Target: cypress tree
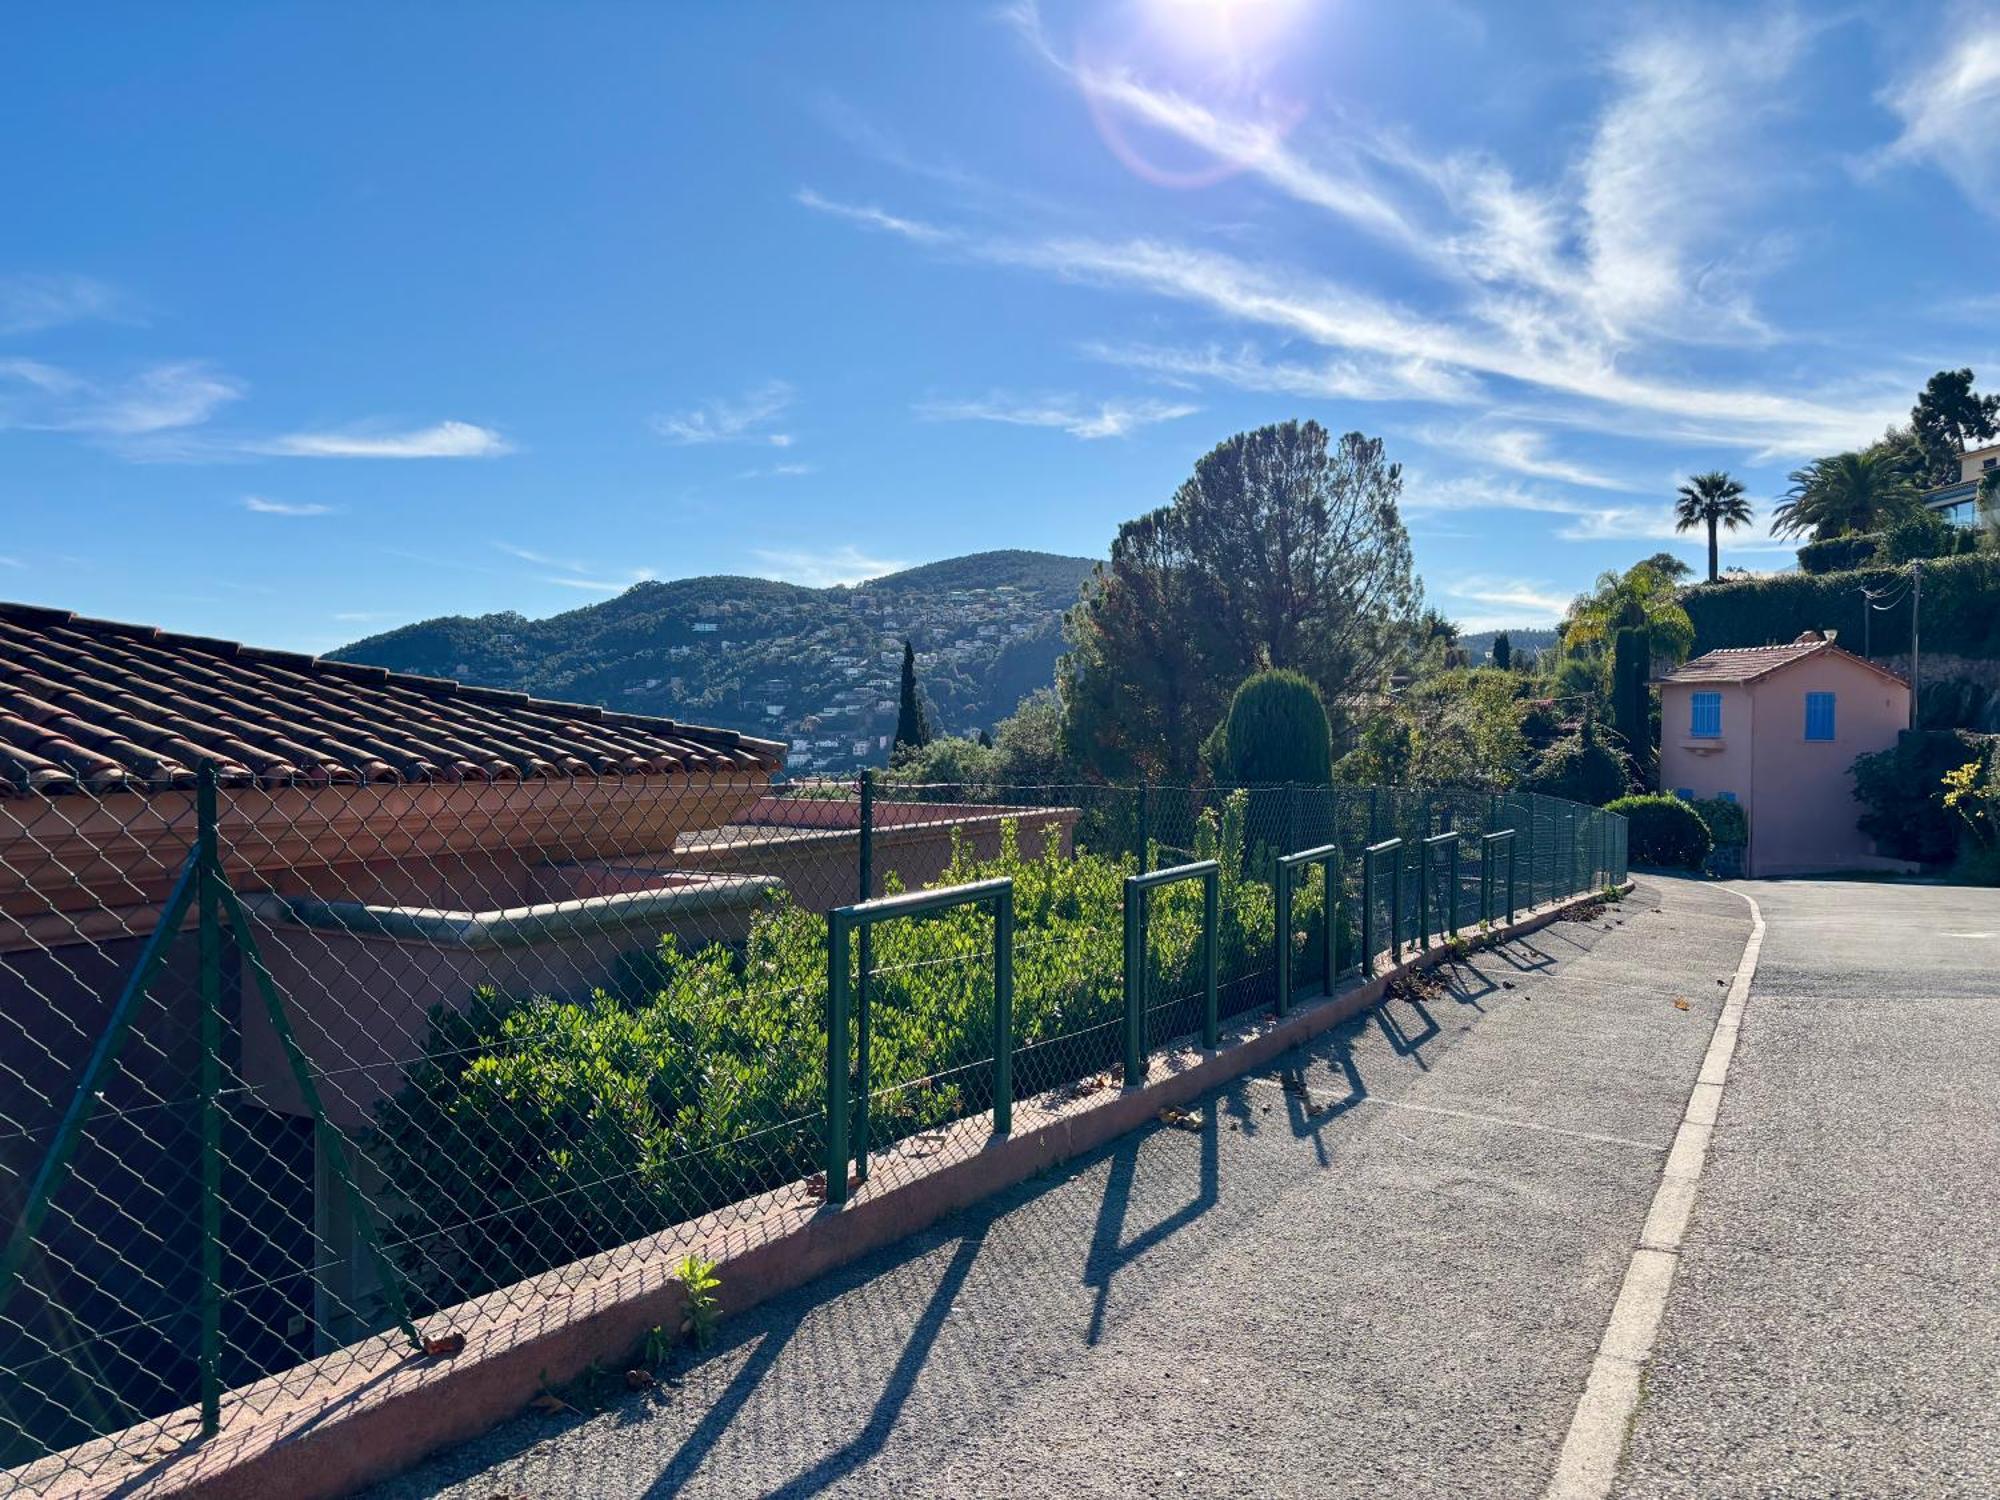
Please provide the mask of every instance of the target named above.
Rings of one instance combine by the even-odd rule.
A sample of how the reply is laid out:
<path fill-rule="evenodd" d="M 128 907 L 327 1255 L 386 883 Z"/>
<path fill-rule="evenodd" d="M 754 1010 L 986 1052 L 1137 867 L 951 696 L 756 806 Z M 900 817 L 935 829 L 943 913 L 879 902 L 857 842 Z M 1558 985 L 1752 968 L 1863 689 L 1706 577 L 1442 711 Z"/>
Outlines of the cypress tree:
<path fill-rule="evenodd" d="M 1642 627 L 1623 627 L 1614 632 L 1611 693 L 1612 722 L 1643 781 L 1651 761 L 1651 720 L 1648 681 L 1651 657 L 1649 632 Z"/>
<path fill-rule="evenodd" d="M 906 638 L 902 663 L 900 702 L 894 746 L 895 751 L 921 748 L 931 741 L 932 733 L 925 714 L 917 685 L 913 644 Z"/>
<path fill-rule="evenodd" d="M 1501 670 L 1511 670 L 1512 661 L 1511 640 L 1506 632 L 1496 633 L 1491 650 L 1492 661 L 1495 667 Z"/>

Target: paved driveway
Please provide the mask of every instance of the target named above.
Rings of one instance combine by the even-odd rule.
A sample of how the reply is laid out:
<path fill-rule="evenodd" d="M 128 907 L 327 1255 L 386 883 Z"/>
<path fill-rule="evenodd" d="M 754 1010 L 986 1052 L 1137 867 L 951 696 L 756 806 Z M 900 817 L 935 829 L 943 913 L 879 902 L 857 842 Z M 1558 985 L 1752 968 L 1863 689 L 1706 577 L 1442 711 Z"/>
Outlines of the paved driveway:
<path fill-rule="evenodd" d="M 1842 882 L 1747 883 L 1769 926 L 1708 1161 L 1617 1493 L 1625 1497 L 1842 1496 L 2000 1497 L 2000 1004 L 2000 892 Z"/>
<path fill-rule="evenodd" d="M 1636 896 L 1599 924 L 1561 923 L 1468 965 L 1429 1003 L 1394 1002 L 1291 1058 L 1303 1095 L 1274 1078 L 1242 1081 L 1206 1101 L 1198 1130 L 1148 1129 L 725 1325 L 718 1349 L 680 1368 L 666 1390 L 625 1400 L 586 1420 L 527 1416 L 380 1489 L 380 1496 L 990 1496 L 1537 1496 L 1543 1493 L 1617 1291 L 1750 926 L 1746 902 L 1713 885 L 1642 881 Z"/>

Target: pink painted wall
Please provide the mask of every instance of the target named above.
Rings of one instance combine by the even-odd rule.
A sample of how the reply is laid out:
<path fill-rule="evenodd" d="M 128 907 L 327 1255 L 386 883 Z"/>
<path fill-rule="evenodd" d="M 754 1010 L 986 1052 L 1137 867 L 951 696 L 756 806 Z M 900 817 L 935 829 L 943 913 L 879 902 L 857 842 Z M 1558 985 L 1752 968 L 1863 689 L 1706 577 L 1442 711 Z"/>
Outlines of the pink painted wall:
<path fill-rule="evenodd" d="M 1847 657 L 1821 651 L 1748 684 L 1662 684 L 1661 789 L 1667 792 L 1688 788 L 1698 799 L 1734 792 L 1749 818 L 1748 874 L 1760 877 L 1888 866 L 1856 825 L 1861 812 L 1849 771 L 1857 755 L 1892 747 L 1909 720 L 1909 688 Z M 1723 729 L 1719 740 L 1698 741 L 1689 734 L 1692 694 L 1702 689 L 1721 692 Z M 1836 694 L 1835 739 L 1809 742 L 1804 735 L 1806 693 L 1826 691 Z"/>

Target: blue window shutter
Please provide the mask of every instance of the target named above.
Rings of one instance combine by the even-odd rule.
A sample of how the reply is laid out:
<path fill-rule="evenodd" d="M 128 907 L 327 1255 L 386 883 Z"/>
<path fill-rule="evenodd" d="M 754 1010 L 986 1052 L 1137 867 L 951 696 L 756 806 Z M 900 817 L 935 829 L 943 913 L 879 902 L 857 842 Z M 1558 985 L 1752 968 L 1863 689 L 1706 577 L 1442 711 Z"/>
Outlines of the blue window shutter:
<path fill-rule="evenodd" d="M 1833 741 L 1836 737 L 1836 695 L 1831 692 L 1810 692 L 1805 695 L 1805 718 L 1804 739 L 1811 741 Z"/>
<path fill-rule="evenodd" d="M 1721 736 L 1721 694 L 1717 692 L 1696 692 L 1691 695 L 1691 712 L 1690 735 L 1697 738 L 1712 738 Z"/>

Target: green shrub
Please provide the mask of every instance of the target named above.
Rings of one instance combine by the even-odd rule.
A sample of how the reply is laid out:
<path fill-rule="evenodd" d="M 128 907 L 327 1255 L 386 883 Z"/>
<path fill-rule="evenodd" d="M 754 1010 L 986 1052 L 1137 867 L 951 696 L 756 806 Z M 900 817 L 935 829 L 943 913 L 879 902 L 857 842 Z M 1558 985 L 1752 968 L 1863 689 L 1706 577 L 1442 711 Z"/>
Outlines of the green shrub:
<path fill-rule="evenodd" d="M 1715 844 L 1708 826 L 1690 804 L 1676 797 L 1661 795 L 1624 796 L 1607 804 L 1606 811 L 1624 816 L 1628 821 L 1628 859 L 1634 864 L 1662 868 L 1698 870 Z"/>
<path fill-rule="evenodd" d="M 1883 531 L 1877 559 L 1885 565 L 1896 565 L 1919 559 L 1931 559 L 1953 555 L 1957 549 L 1957 528 L 1934 511 L 1919 508 Z"/>
<path fill-rule="evenodd" d="M 1243 785 L 1293 782 L 1320 787 L 1331 783 L 1331 735 L 1325 708 L 1317 688 L 1304 675 L 1284 669 L 1255 673 L 1239 684 L 1218 734 L 1211 739 L 1211 766 L 1218 780 Z"/>
<path fill-rule="evenodd" d="M 1861 585 L 1888 591 L 1907 578 L 1907 570 L 1880 567 L 1818 576 L 1792 573 L 1728 582 L 1687 591 L 1682 598 L 1696 633 L 1695 651 L 1790 642 L 1809 629 L 1838 630 L 1843 647 L 1859 652 L 1866 637 L 1873 656 L 1907 653 L 1910 645 L 1910 610 L 1904 608 L 1874 613 L 1871 626 L 1864 623 L 1867 601 L 1857 592 Z M 1924 568 L 1922 630 L 1926 642 L 1950 642 L 1953 653 L 1973 657 L 2000 658 L 2000 553 L 1983 552 L 1934 560 Z"/>
<path fill-rule="evenodd" d="M 1717 849 L 1747 847 L 1748 832 L 1747 817 L 1740 803 L 1722 798 L 1696 799 L 1690 804 L 1708 828 Z"/>
<path fill-rule="evenodd" d="M 1558 740 L 1539 756 L 1522 786 L 1527 790 L 1600 807 L 1626 793 L 1630 786 L 1627 757 L 1604 742 L 1591 715 L 1586 715 L 1578 732 Z"/>
<path fill-rule="evenodd" d="M 1858 533 L 1805 544 L 1797 550 L 1798 567 L 1807 574 L 1821 574 L 1846 571 L 1865 566 L 1874 561 L 1882 538 L 1881 533 Z"/>
<path fill-rule="evenodd" d="M 1857 826 L 1891 856 L 1931 864 L 1950 862 L 1959 847 L 1959 819 L 1943 805 L 1943 776 L 1969 762 L 1988 762 L 1993 738 L 1959 731 L 1905 732 L 1891 749 L 1858 757 L 1850 770 L 1856 781 L 1856 796 L 1865 808 Z"/>

